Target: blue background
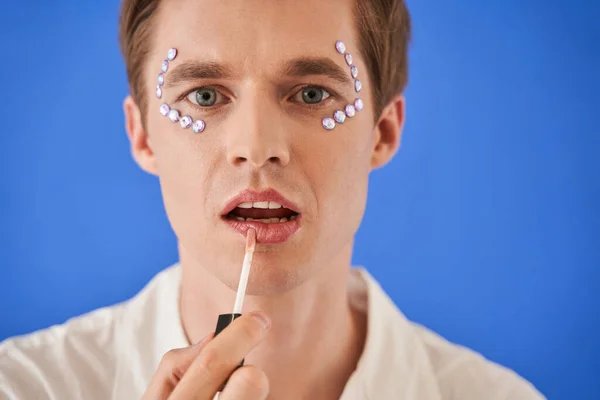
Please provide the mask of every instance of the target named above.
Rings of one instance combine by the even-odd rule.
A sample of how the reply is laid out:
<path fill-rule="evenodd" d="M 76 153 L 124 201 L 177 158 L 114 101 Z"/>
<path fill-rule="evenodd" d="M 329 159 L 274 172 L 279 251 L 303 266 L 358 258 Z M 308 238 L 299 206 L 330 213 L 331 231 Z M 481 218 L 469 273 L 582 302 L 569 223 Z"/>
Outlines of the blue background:
<path fill-rule="evenodd" d="M 507 0 L 490 2 L 409 0 L 414 25 L 407 121 L 402 149 L 391 165 L 373 174 L 368 211 L 357 239 L 355 263 L 367 266 L 408 317 L 517 371 L 552 399 L 600 399 L 600 182 L 599 141 L 600 6 L 598 1 L 560 1 Z M 84 1 L 35 1 L 3 3 L 0 30 L 0 89 L 0 168 L 2 180 L 0 202 L 0 339 L 62 322 L 69 317 L 131 297 L 158 271 L 176 261 L 176 242 L 164 213 L 157 180 L 141 172 L 131 159 L 120 104 L 128 89 L 117 42 L 118 1 Z"/>

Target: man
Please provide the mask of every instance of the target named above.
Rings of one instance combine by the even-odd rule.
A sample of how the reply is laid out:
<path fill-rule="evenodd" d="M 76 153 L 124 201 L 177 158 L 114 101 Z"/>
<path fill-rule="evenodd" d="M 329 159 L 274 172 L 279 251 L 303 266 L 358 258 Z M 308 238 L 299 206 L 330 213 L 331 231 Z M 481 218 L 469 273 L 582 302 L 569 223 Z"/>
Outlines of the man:
<path fill-rule="evenodd" d="M 180 262 L 159 274 L 141 293 L 126 303 L 78 317 L 61 326 L 4 342 L 0 347 L 0 392 L 9 398 L 96 399 L 212 399 L 227 380 L 219 399 L 543 399 L 530 384 L 511 372 L 406 320 L 365 269 L 350 269 L 353 238 L 364 213 L 369 172 L 388 163 L 398 148 L 405 115 L 402 93 L 406 83 L 410 19 L 402 0 L 260 1 L 124 0 L 121 18 L 121 41 L 132 92 L 123 104 L 133 158 L 143 170 L 159 178 L 167 214 L 178 239 Z M 215 337 L 216 317 L 232 308 L 247 236 L 254 229 L 257 239 L 243 315 Z"/>

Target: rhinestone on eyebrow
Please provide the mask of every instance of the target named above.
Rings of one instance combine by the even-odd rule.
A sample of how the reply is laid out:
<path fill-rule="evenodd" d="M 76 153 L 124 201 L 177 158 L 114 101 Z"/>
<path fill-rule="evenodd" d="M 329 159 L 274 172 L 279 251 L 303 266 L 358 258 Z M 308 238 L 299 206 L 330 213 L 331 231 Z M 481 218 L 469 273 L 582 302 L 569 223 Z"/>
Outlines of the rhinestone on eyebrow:
<path fill-rule="evenodd" d="M 345 59 L 346 63 L 350 66 L 352 66 L 353 62 L 353 58 L 351 54 L 350 53 L 346 53 L 345 55 Z"/>
<path fill-rule="evenodd" d="M 167 59 L 169 61 L 173 61 L 175 58 L 177 54 L 177 50 L 176 48 L 172 48 L 168 50 Z"/>
<path fill-rule="evenodd" d="M 363 111 L 364 105 L 362 98 L 356 98 L 353 104 L 349 104 L 345 106 L 344 110 L 336 110 L 334 113 L 333 118 L 329 117 L 324 117 L 322 120 L 322 126 L 327 130 L 333 130 L 337 124 L 345 123 L 346 117 L 351 118 L 355 116 L 357 112 Z M 340 39 L 334 43 L 336 50 L 339 54 L 343 55 L 346 63 L 350 68 L 350 73 L 354 81 L 354 86 L 355 92 L 359 93 L 362 88 L 362 83 L 358 78 L 358 68 L 353 63 L 353 58 L 351 54 L 346 52 L 346 46 Z"/>
<path fill-rule="evenodd" d="M 162 103 L 159 108 L 159 111 L 161 115 L 167 118 L 174 123 L 179 122 L 181 127 L 184 129 L 192 128 L 193 132 L 198 133 L 203 132 L 206 126 L 205 122 L 202 120 L 194 120 L 188 115 L 181 117 L 179 110 L 173 109 L 168 103 Z M 161 74 L 160 72 L 157 79 L 158 83 L 156 90 L 156 95 L 158 99 L 162 98 L 163 91 L 162 87 L 165 81 L 165 75 L 169 69 L 171 60 L 172 62 L 177 56 L 177 48 L 170 48 L 167 53 L 167 59 L 162 62 L 161 67 Z"/>

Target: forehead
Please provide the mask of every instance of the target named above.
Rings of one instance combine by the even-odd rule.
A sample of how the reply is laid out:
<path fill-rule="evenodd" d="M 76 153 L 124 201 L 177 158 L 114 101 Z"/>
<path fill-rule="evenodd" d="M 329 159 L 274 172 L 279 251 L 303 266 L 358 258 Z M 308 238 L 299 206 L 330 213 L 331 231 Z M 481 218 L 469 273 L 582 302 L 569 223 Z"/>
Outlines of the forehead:
<path fill-rule="evenodd" d="M 258 65 L 264 66 L 278 63 L 283 60 L 300 56 L 328 56 L 335 57 L 335 41 L 339 39 L 345 42 L 349 51 L 357 54 L 353 14 L 354 0 L 179 0 L 163 0 L 153 29 L 154 45 L 151 51 L 157 58 L 164 57 L 165 50 L 171 47 L 177 47 L 185 58 L 206 58 L 218 60 L 226 60 L 234 64 L 241 65 L 248 69 Z"/>

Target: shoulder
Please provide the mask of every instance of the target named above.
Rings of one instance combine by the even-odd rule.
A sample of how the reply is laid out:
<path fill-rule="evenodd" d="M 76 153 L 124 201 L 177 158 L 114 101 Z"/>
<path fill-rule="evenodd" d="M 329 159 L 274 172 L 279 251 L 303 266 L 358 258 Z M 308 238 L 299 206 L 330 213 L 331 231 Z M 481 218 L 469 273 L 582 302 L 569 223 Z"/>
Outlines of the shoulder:
<path fill-rule="evenodd" d="M 106 382 L 110 382 L 114 373 L 114 361 L 118 338 L 117 330 L 124 306 L 120 305 L 99 309 L 84 315 L 70 319 L 62 325 L 58 325 L 26 335 L 12 338 L 0 343 L 0 394 L 5 394 L 10 398 L 52 398 L 79 397 L 91 392 L 96 396 L 104 393 Z M 85 390 L 81 383 L 85 382 Z"/>
<path fill-rule="evenodd" d="M 26 335 L 9 339 L 0 344 L 0 398 L 17 399 L 65 399 L 69 398 L 102 399 L 111 398 L 112 393 L 132 393 L 122 398 L 136 398 L 145 387 L 162 355 L 171 348 L 182 347 L 187 343 L 180 324 L 177 299 L 180 274 L 180 268 L 176 264 L 161 271 L 138 293 L 131 299 L 116 305 L 99 309 L 69 320 L 62 325 L 58 325 Z"/>
<path fill-rule="evenodd" d="M 537 391 L 533 385 L 511 370 L 486 359 L 481 355 L 469 349 L 452 343 L 424 327 L 413 323 L 417 336 L 423 344 L 430 364 L 437 381 L 443 398 L 467 400 L 483 399 L 500 400 L 542 400 L 546 398 Z"/>

